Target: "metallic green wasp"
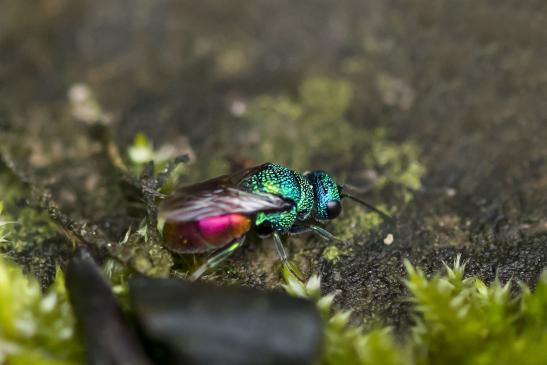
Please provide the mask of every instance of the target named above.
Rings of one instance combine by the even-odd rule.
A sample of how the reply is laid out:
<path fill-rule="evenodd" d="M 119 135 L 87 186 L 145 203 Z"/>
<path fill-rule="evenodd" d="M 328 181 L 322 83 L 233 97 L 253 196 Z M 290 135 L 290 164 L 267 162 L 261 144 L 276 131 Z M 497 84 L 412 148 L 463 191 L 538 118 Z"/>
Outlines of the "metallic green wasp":
<path fill-rule="evenodd" d="M 310 232 L 317 234 L 326 240 L 337 240 L 331 233 L 313 222 L 323 222 L 338 217 L 342 210 L 341 199 L 348 198 L 356 201 L 386 218 L 390 218 L 386 214 L 361 200 L 342 191 L 342 186 L 337 184 L 331 176 L 323 171 L 313 171 L 302 174 L 273 163 L 266 163 L 229 175 L 225 175 L 200 183 L 180 188 L 160 203 L 160 219 L 164 222 L 163 233 L 166 246 L 173 251 L 181 253 L 198 253 L 214 250 L 219 250 L 192 274 L 191 278 L 195 280 L 207 270 L 219 264 L 244 243 L 247 232 L 252 229 L 261 237 L 273 236 L 278 255 L 283 263 L 291 268 L 280 235 L 299 234 Z"/>

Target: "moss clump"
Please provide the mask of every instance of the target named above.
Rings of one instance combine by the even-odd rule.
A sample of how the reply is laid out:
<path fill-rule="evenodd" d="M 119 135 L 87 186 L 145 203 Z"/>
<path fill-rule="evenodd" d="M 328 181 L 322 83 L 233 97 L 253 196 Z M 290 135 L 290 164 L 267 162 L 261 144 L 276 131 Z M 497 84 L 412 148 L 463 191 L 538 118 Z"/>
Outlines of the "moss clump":
<path fill-rule="evenodd" d="M 363 149 L 362 163 L 368 168 L 376 170 L 378 174 L 376 186 L 381 188 L 389 184 L 394 184 L 407 189 L 415 190 L 421 187 L 420 179 L 425 174 L 425 167 L 419 162 L 421 151 L 418 145 L 412 141 L 395 141 L 391 140 L 385 127 L 369 130 L 352 125 L 345 117 L 353 100 L 353 87 L 348 81 L 315 77 L 304 81 L 298 91 L 298 96 L 295 100 L 286 95 L 276 96 L 267 95 L 259 97 L 252 102 L 246 117 L 250 131 L 248 138 L 256 143 L 248 153 L 261 161 L 274 161 L 298 170 L 308 170 L 314 159 L 323 158 L 332 161 L 349 163 L 350 152 L 356 148 Z"/>
<path fill-rule="evenodd" d="M 0 252 L 16 262 L 24 268 L 25 272 L 29 272 L 39 279 L 42 287 L 50 286 L 55 275 L 55 268 L 65 256 L 70 247 L 63 240 L 56 226 L 45 211 L 36 208 L 28 205 L 27 200 L 32 192 L 22 184 L 0 163 L 0 189 L 2 193 L 3 209 L 0 213 Z"/>
<path fill-rule="evenodd" d="M 137 272 L 154 277 L 167 277 L 173 265 L 173 256 L 159 242 L 160 238 L 152 237 L 151 230 L 156 228 L 147 225 L 149 224 L 144 220 L 137 231 L 132 231 L 130 228 L 126 233 L 125 238 L 116 245 L 116 253 L 122 258 L 124 263 Z M 124 277 L 130 272 L 125 268 L 116 266 L 114 267 L 106 267 L 113 284 L 115 285 L 121 281 L 123 283 Z"/>
<path fill-rule="evenodd" d="M 334 223 L 334 230 L 333 232 L 337 238 L 346 241 L 350 240 L 355 236 L 356 232 L 367 232 L 377 227 L 383 222 L 383 218 L 376 213 L 366 210 L 359 206 L 353 205 L 349 206 L 350 203 L 345 206 L 342 214 Z M 383 211 L 387 211 L 383 205 L 379 205 L 378 208 Z"/>
<path fill-rule="evenodd" d="M 58 270 L 54 284 L 46 293 L 42 293 L 39 283 L 34 279 L 26 276 L 13 264 L 0 258 L 0 363 L 46 365 L 79 364 L 83 362 L 81 349 L 75 333 L 75 322 L 65 290 L 63 274 Z"/>
<path fill-rule="evenodd" d="M 370 365 L 391 364 L 404 365 L 417 364 L 421 365 L 446 364 L 543 364 L 547 362 L 547 271 L 543 273 L 534 292 L 524 287 L 518 296 L 511 295 L 510 283 L 503 285 L 497 280 L 489 287 L 478 278 L 464 278 L 465 265 L 460 263 L 459 256 L 452 267 L 445 266 L 445 273 L 428 279 L 422 271 L 405 262 L 408 274 L 405 283 L 412 295 L 407 299 L 413 304 L 416 322 L 410 329 L 404 341 L 396 341 L 389 327 L 367 331 L 364 326 L 352 327 L 348 324 L 350 312 L 332 311 L 333 295 L 319 296 L 319 278 L 314 276 L 306 283 L 302 283 L 288 271 L 284 271 L 285 287 L 290 294 L 314 299 L 325 320 L 325 331 L 324 364 L 365 364 Z"/>
<path fill-rule="evenodd" d="M 342 248 L 333 244 L 326 247 L 323 252 L 322 257 L 329 261 L 334 263 L 338 262 L 341 256 L 346 256 L 351 254 L 352 250 L 351 248 Z"/>
<path fill-rule="evenodd" d="M 395 142 L 389 139 L 386 130 L 382 128 L 378 128 L 365 135 L 366 150 L 363 155 L 362 161 L 365 166 L 377 172 L 377 177 L 375 183 L 377 190 L 389 188 L 390 194 L 395 202 L 401 202 L 397 205 L 408 204 L 412 199 L 414 192 L 421 187 L 421 179 L 425 173 L 425 168 L 420 161 L 421 149 L 414 141 Z M 381 224 L 383 219 L 375 213 L 365 210 L 360 207 L 346 207 L 341 217 L 334 222 L 335 232 L 338 237 L 345 240 L 351 239 L 356 232 L 368 232 Z M 377 205 L 379 209 L 392 215 L 396 214 L 398 208 L 394 206 Z"/>
<path fill-rule="evenodd" d="M 458 257 L 452 268 L 446 266 L 446 274 L 427 279 L 424 273 L 416 269 L 406 261 L 408 276 L 406 283 L 412 294 L 412 300 L 418 313 L 417 322 L 411 332 L 411 346 L 417 364 L 450 364 L 454 363 L 477 364 L 538 364 L 547 362 L 547 272 L 544 272 L 533 295 L 526 287 L 518 298 L 512 298 L 510 291 L 510 283 L 503 285 L 497 280 L 489 287 L 477 278 L 464 278 L 464 265 L 460 264 Z"/>
<path fill-rule="evenodd" d="M 335 245 L 331 245 L 324 249 L 322 257 L 330 261 L 334 262 L 338 261 L 339 257 L 341 256 L 341 252 L 339 248 Z"/>
<path fill-rule="evenodd" d="M 279 96 L 260 96 L 251 103 L 246 119 L 248 123 L 251 137 L 256 134 L 259 138 L 247 138 L 255 141 L 249 148 L 248 154 L 260 161 L 274 161 L 297 170 L 306 170 L 310 168 L 310 163 L 314 158 L 323 157 L 329 159 L 343 159 L 348 160 L 352 146 L 352 127 L 345 117 L 346 112 L 352 101 L 352 86 L 345 80 L 333 80 L 317 77 L 306 80 L 299 89 L 297 98 L 293 99 L 285 95 Z"/>
<path fill-rule="evenodd" d="M 363 163 L 368 167 L 374 169 L 379 172 L 376 184 L 380 189 L 389 184 L 399 187 L 403 198 L 404 202 L 408 203 L 412 197 L 412 191 L 421 188 L 421 179 L 425 173 L 425 167 L 419 162 L 421 153 L 419 146 L 413 141 L 396 142 L 388 140 L 386 130 L 382 128 L 376 128 L 368 137 L 369 152 L 363 156 Z"/>

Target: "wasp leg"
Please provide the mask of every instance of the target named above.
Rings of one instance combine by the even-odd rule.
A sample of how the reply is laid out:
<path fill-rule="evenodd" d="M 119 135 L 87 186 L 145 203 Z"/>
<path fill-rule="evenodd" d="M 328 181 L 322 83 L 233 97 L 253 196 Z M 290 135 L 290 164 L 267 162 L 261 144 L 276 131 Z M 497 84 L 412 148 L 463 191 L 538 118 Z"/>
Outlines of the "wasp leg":
<path fill-rule="evenodd" d="M 221 263 L 240 247 L 244 244 L 245 236 L 242 237 L 233 241 L 227 247 L 222 249 L 207 260 L 206 262 L 193 272 L 189 279 L 191 281 L 195 281 L 208 270 L 215 267 Z"/>
<path fill-rule="evenodd" d="M 329 241 L 333 240 L 345 243 L 345 241 L 338 238 L 331 233 L 325 229 L 321 227 L 312 225 L 298 225 L 294 224 L 290 229 L 290 233 L 293 234 L 314 233 L 326 240 Z"/>
<path fill-rule="evenodd" d="M 293 275 L 301 281 L 304 281 L 303 275 L 289 260 L 283 245 L 281 238 L 277 232 L 273 232 L 273 239 L 275 244 L 276 250 L 281 261 L 283 266 L 287 268 Z"/>

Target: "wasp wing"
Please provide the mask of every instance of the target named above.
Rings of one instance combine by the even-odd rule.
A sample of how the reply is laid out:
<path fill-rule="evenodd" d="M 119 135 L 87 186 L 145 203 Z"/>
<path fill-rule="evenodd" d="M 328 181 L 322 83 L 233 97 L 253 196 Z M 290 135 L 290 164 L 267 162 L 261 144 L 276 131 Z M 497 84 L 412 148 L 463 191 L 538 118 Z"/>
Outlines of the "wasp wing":
<path fill-rule="evenodd" d="M 272 194 L 247 192 L 238 187 L 238 183 L 251 173 L 260 169 L 262 165 L 228 175 L 226 175 L 200 183 L 184 187 L 177 190 L 169 197 L 160 203 L 159 208 L 160 216 L 166 220 L 182 222 L 196 221 L 208 217 L 234 213 L 250 215 L 260 212 L 284 211 L 293 207 L 293 202 Z"/>

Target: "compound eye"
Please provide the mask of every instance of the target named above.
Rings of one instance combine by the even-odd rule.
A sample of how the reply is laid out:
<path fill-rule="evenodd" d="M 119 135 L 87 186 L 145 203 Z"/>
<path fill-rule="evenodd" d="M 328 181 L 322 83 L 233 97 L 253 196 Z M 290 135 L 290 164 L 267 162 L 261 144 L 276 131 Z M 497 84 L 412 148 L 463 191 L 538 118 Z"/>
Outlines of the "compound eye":
<path fill-rule="evenodd" d="M 261 237 L 266 237 L 271 235 L 274 231 L 272 224 L 268 221 L 265 221 L 259 225 L 255 225 L 254 227 L 254 231 Z"/>
<path fill-rule="evenodd" d="M 334 200 L 332 200 L 327 203 L 327 207 L 326 210 L 328 219 L 333 219 L 339 216 L 341 212 L 342 208 L 340 201 Z"/>

